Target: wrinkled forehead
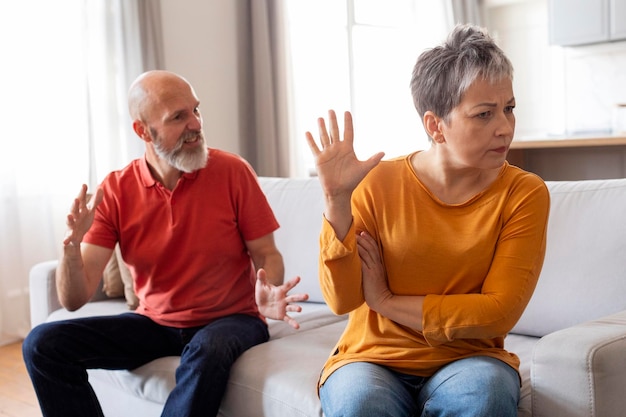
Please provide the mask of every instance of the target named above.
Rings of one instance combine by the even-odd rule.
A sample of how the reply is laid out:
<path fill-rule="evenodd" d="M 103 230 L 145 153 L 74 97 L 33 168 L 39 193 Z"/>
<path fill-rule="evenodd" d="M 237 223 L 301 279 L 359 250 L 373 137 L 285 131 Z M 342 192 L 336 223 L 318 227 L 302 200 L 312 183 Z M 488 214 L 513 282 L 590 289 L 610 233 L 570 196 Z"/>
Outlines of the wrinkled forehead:
<path fill-rule="evenodd" d="M 150 90 L 146 98 L 145 115 L 149 117 L 165 118 L 172 114 L 197 107 L 199 103 L 199 101 L 193 89 L 189 84 L 182 80 L 173 80 L 170 82 L 166 82 L 156 88 Z"/>

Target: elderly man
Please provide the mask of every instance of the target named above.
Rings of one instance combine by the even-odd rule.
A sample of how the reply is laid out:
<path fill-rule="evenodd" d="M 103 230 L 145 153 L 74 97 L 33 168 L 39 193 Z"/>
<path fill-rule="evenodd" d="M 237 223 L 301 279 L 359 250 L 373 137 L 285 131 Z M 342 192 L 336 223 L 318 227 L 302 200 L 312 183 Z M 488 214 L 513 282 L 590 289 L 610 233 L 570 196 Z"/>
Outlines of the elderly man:
<path fill-rule="evenodd" d="M 206 147 L 198 99 L 191 85 L 182 77 L 167 71 L 152 71 L 141 75 L 129 89 L 129 107 L 134 131 L 146 144 L 145 156 L 108 175 L 88 202 L 87 187 L 83 186 L 67 217 L 67 233 L 63 243 L 63 255 L 57 270 L 57 288 L 61 304 L 69 310 L 76 310 L 86 303 L 96 291 L 104 269 L 117 242 L 133 276 L 135 289 L 140 302 L 136 311 L 116 316 L 83 318 L 43 324 L 33 329 L 23 344 L 24 356 L 44 416 L 102 416 L 102 410 L 87 378 L 87 368 L 133 369 L 159 357 L 181 355 L 181 363 L 176 372 L 176 385 L 164 407 L 163 416 L 217 416 L 232 364 L 247 349 L 269 339 L 265 317 L 285 320 L 297 329 L 298 323 L 287 314 L 300 309 L 294 302 L 306 300 L 307 294 L 287 294 L 299 281 L 298 276 L 283 284 L 283 259 L 274 242 L 273 234 L 278 224 L 249 164 L 237 155 Z"/>

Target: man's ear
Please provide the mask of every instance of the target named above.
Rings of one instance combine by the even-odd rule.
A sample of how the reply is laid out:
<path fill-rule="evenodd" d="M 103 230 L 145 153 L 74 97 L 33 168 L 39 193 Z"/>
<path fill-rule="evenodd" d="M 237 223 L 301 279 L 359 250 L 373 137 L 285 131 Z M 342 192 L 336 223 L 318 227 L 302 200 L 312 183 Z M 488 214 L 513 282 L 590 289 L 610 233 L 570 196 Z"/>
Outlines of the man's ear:
<path fill-rule="evenodd" d="M 432 138 L 435 143 L 443 143 L 445 140 L 441 127 L 443 120 L 439 117 L 432 111 L 426 111 L 423 117 L 423 124 L 428 135 Z"/>
<path fill-rule="evenodd" d="M 152 138 L 145 123 L 139 120 L 134 120 L 132 124 L 132 127 L 135 132 L 140 138 L 146 142 L 151 142 Z"/>

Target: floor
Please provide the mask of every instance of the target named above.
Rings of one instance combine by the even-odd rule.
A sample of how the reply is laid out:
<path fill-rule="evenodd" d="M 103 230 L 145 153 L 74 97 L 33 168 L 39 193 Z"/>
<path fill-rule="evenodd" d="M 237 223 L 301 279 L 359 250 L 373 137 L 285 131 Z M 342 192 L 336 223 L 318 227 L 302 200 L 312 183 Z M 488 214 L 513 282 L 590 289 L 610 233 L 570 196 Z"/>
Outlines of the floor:
<path fill-rule="evenodd" d="M 15 343 L 0 347 L 0 417 L 41 417 L 36 397 L 24 365 L 21 350 L 21 343 Z"/>

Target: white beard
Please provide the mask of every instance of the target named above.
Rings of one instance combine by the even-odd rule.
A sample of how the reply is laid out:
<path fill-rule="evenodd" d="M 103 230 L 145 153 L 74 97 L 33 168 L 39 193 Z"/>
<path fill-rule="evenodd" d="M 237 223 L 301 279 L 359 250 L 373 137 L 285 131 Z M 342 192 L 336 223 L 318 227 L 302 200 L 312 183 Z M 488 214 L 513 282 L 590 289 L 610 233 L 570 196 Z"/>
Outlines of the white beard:
<path fill-rule="evenodd" d="M 161 145 L 162 141 L 153 134 L 153 142 L 155 151 L 159 157 L 175 168 L 186 173 L 190 173 L 206 166 L 208 155 L 208 150 L 206 146 L 204 138 L 201 132 L 193 132 L 182 136 L 175 147 L 169 151 Z M 184 143 L 186 139 L 195 137 L 198 135 L 201 142 L 200 146 L 193 150 L 187 150 L 183 149 Z"/>

